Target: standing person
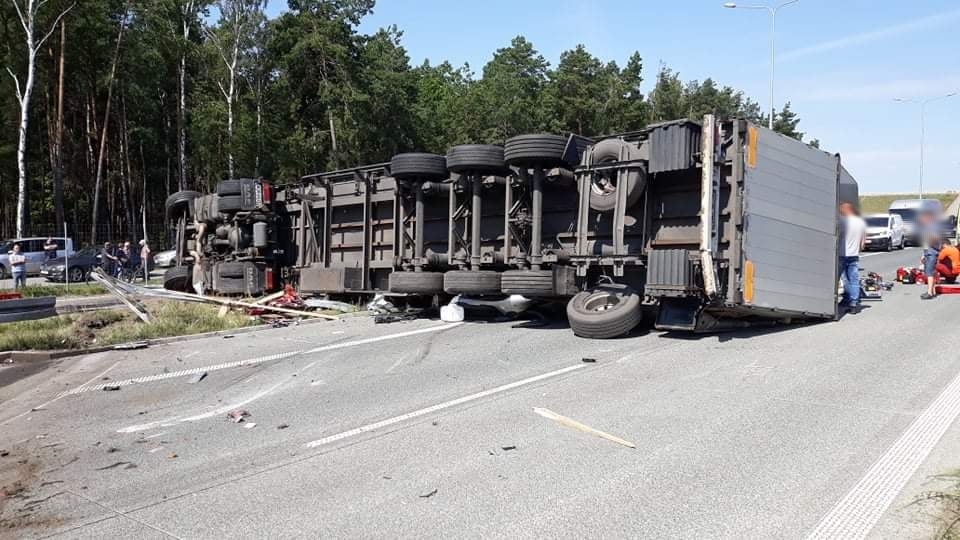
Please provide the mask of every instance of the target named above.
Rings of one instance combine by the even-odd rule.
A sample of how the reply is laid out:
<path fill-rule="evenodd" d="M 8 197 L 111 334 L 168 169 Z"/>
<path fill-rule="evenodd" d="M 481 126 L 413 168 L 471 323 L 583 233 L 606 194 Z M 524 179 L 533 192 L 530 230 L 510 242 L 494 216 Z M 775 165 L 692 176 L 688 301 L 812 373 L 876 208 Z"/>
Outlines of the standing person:
<path fill-rule="evenodd" d="M 141 239 L 139 243 L 140 247 L 140 260 L 145 284 L 149 281 L 149 271 L 151 256 L 151 251 L 147 242 L 146 239 Z"/>
<path fill-rule="evenodd" d="M 857 209 L 850 203 L 846 202 L 841 204 L 840 210 L 842 218 L 841 223 L 843 233 L 842 238 L 840 258 L 840 273 L 844 288 L 844 294 L 840 305 L 853 314 L 860 313 L 860 300 L 859 261 L 860 253 L 865 247 L 866 223 L 858 214 Z"/>
<path fill-rule="evenodd" d="M 45 256 L 47 260 L 51 260 L 57 258 L 57 253 L 58 247 L 56 241 L 54 241 L 52 237 L 48 237 L 44 245 Z"/>
<path fill-rule="evenodd" d="M 11 266 L 11 271 L 14 283 L 14 288 L 17 289 L 27 286 L 26 275 L 26 257 L 21 251 L 21 247 L 19 243 L 13 245 L 13 250 L 9 255 L 9 262 Z"/>
<path fill-rule="evenodd" d="M 942 237 L 941 232 L 937 224 L 937 217 L 929 212 L 922 212 L 918 219 L 924 247 L 923 255 L 921 259 L 927 283 L 927 291 L 921 295 L 921 299 L 926 300 L 936 298 L 935 283 L 936 285 L 936 267 L 942 245 Z"/>
<path fill-rule="evenodd" d="M 119 262 L 114 246 L 109 242 L 105 242 L 101 252 L 101 266 L 105 274 L 111 277 L 115 277 L 117 266 Z"/>
<path fill-rule="evenodd" d="M 119 261 L 119 265 L 117 278 L 125 279 L 129 275 L 134 262 L 133 257 L 133 253 L 130 242 L 128 240 L 122 244 L 117 254 Z"/>

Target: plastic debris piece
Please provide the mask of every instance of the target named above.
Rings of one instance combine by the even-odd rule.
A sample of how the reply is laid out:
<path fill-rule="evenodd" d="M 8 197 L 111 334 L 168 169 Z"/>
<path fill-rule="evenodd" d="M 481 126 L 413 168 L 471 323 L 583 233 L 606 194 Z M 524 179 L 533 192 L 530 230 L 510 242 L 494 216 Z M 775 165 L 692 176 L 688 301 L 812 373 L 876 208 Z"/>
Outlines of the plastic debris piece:
<path fill-rule="evenodd" d="M 207 372 L 202 372 L 195 374 L 188 382 L 188 384 L 194 384 L 198 383 L 204 379 L 207 375 Z"/>
<path fill-rule="evenodd" d="M 120 390 L 120 386 L 116 385 L 107 385 L 102 387 L 103 392 L 104 391 L 116 391 Z"/>
<path fill-rule="evenodd" d="M 539 415 L 557 422 L 563 425 L 622 445 L 635 449 L 636 447 L 633 443 L 607 433 L 597 430 L 570 418 L 563 416 L 544 408 L 533 408 L 534 412 Z"/>
<path fill-rule="evenodd" d="M 518 446 L 514 445 L 509 445 L 507 446 L 502 446 L 501 449 L 505 451 L 509 451 L 516 450 Z"/>
<path fill-rule="evenodd" d="M 595 363 L 598 361 L 594 358 L 584 357 L 582 358 L 582 362 L 587 363 Z"/>
<path fill-rule="evenodd" d="M 244 429 L 251 429 L 255 427 L 256 427 L 257 424 L 254 422 L 247 422 L 244 427 L 246 428 Z"/>
<path fill-rule="evenodd" d="M 143 341 L 139 342 L 120 344 L 113 347 L 114 350 L 134 350 L 147 348 L 150 345 L 146 342 Z"/>
<path fill-rule="evenodd" d="M 435 488 L 430 491 L 423 493 L 418 496 L 421 498 L 429 498 L 433 496 L 438 492 L 438 488 Z"/>
<path fill-rule="evenodd" d="M 240 423 L 244 421 L 246 417 L 251 415 L 246 411 L 241 409 L 237 409 L 228 413 L 226 416 L 236 423 Z"/>

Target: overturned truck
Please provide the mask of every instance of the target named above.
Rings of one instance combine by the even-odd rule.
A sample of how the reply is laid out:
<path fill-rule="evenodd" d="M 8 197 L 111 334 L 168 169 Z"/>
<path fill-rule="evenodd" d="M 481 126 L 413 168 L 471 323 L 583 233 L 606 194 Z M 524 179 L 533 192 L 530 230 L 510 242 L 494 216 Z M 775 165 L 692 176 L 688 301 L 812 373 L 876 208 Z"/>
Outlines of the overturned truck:
<path fill-rule="evenodd" d="M 718 121 L 710 114 L 700 121 L 682 120 L 651 125 L 642 130 L 593 140 L 576 136 L 524 135 L 508 139 L 503 146 L 464 145 L 451 148 L 445 156 L 419 153 L 397 155 L 389 162 L 309 175 L 292 184 L 275 186 L 263 180 L 243 179 L 222 181 L 213 195 L 182 191 L 167 199 L 167 215 L 176 233 L 177 265 L 164 276 L 168 289 L 187 289 L 197 285 L 219 295 L 257 295 L 292 283 L 304 294 L 365 294 L 379 292 L 416 297 L 511 295 L 566 302 L 570 326 L 580 337 L 609 338 L 628 333 L 647 312 L 660 330 L 711 331 L 763 323 L 835 318 L 837 307 L 838 204 L 844 200 L 856 203 L 857 185 L 836 156 L 741 119 Z"/>

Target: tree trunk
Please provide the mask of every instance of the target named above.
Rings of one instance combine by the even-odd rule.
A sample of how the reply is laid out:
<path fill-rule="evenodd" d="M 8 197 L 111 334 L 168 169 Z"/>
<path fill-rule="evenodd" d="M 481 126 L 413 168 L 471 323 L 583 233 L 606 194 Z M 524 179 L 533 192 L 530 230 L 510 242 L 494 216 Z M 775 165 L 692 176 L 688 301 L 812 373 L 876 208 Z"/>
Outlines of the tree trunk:
<path fill-rule="evenodd" d="M 63 184 L 64 176 L 62 143 L 64 126 L 64 89 L 65 67 L 66 20 L 61 21 L 58 82 L 57 111 L 52 148 L 55 162 L 53 168 L 53 183 L 55 218 L 58 232 L 63 230 L 65 218 L 63 203 Z"/>
<path fill-rule="evenodd" d="M 101 182 L 103 177 L 103 168 L 107 145 L 108 129 L 112 96 L 112 90 L 121 48 L 123 34 L 125 29 L 126 17 L 125 12 L 119 27 L 114 55 L 108 80 L 108 86 L 107 101 L 104 114 L 104 119 L 100 141 L 100 146 L 96 169 L 94 192 L 94 199 L 92 211 L 91 238 L 91 244 L 97 244 L 97 225 Z"/>
<path fill-rule="evenodd" d="M 149 243 L 147 224 L 147 169 L 144 155 L 143 144 L 141 140 L 139 143 L 139 151 L 141 160 L 142 176 L 142 199 L 141 210 L 143 239 Z"/>
<path fill-rule="evenodd" d="M 187 169 L 186 118 L 186 49 L 189 38 L 190 24 L 189 18 L 194 14 L 195 0 L 188 0 L 181 10 L 182 24 L 182 37 L 178 75 L 177 131 L 178 159 L 179 163 L 179 190 L 186 190 L 188 186 Z"/>
<path fill-rule="evenodd" d="M 36 50 L 35 49 L 31 23 L 30 30 L 27 34 L 28 59 L 27 72 L 27 78 L 22 93 L 19 97 L 20 113 L 20 118 L 18 134 L 17 159 L 18 171 L 18 189 L 16 227 L 16 237 L 25 237 L 28 233 L 28 190 L 26 156 L 29 113 L 30 101 L 32 94 L 34 82 Z M 32 1 L 29 8 L 32 9 Z"/>
<path fill-rule="evenodd" d="M 123 198 L 124 213 L 126 220 L 124 230 L 129 232 L 131 237 L 135 239 L 136 222 L 133 212 L 133 194 L 132 181 L 133 183 L 131 164 L 126 110 L 125 93 L 121 93 L 121 119 L 122 127 L 120 135 L 121 155 L 122 160 L 119 166 L 121 170 L 121 191 Z"/>

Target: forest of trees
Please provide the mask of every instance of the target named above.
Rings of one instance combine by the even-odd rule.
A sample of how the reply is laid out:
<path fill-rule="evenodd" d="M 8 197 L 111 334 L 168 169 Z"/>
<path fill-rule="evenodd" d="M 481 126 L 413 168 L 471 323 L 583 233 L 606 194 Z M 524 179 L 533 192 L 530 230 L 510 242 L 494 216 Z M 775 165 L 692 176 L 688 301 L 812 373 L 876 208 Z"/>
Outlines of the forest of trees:
<path fill-rule="evenodd" d="M 62 230 L 66 220 L 74 238 L 85 242 L 162 236 L 164 198 L 180 189 L 208 190 L 223 178 L 263 176 L 283 183 L 307 173 L 385 160 L 402 151 L 445 152 L 451 145 L 469 142 L 499 143 L 512 135 L 534 132 L 574 132 L 588 136 L 637 129 L 650 122 L 715 113 L 725 116 L 739 115 L 766 122 L 757 104 L 741 92 L 710 80 L 685 82 L 671 69 L 660 65 L 650 94 L 642 95 L 643 64 L 637 52 L 623 66 L 593 56 L 582 45 L 563 53 L 554 67 L 521 35 L 499 49 L 480 71 L 444 62 L 412 66 L 396 26 L 366 36 L 357 29 L 362 18 L 373 10 L 374 0 L 288 0 L 288 9 L 275 19 L 264 16 L 265 0 L 0 0 L 0 30 L 3 36 L 3 60 L 8 72 L 0 82 L 3 127 L 0 134 L 0 236 L 47 235 Z M 787 103 L 775 116 L 776 130 L 799 139 L 798 118 Z"/>

